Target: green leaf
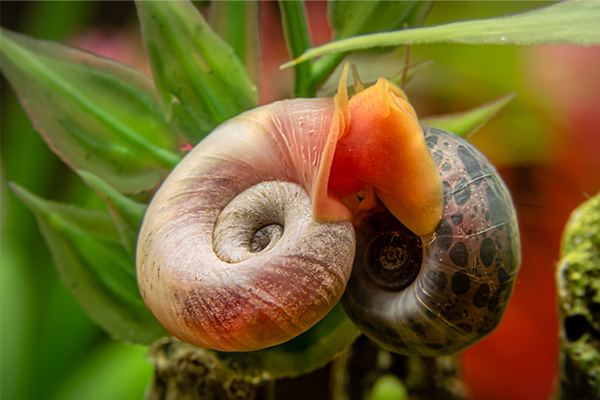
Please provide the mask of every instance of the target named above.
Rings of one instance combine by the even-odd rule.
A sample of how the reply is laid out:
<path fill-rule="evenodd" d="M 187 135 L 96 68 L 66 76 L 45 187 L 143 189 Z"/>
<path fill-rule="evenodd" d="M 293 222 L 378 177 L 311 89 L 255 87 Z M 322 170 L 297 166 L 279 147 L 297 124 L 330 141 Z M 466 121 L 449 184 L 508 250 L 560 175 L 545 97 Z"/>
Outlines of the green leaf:
<path fill-rule="evenodd" d="M 353 51 L 379 47 L 396 46 L 407 44 L 440 43 L 481 44 L 514 44 L 521 45 L 566 44 L 586 46 L 600 45 L 600 30 L 597 25 L 600 18 L 600 3 L 593 1 L 566 1 L 527 12 L 504 17 L 464 21 L 428 27 L 409 29 L 385 33 L 379 33 L 355 37 L 333 42 L 308 50 L 300 57 L 285 64 L 280 68 L 286 68 L 328 53 Z"/>
<path fill-rule="evenodd" d="M 121 192 L 137 192 L 153 189 L 180 159 L 176 152 L 181 144 L 178 136 L 171 132 L 156 102 L 152 81 L 143 73 L 113 61 L 55 43 L 34 39 L 2 29 L 2 70 L 15 90 L 34 125 L 51 147 L 71 168 L 87 170 L 104 179 Z"/>
<path fill-rule="evenodd" d="M 344 351 L 359 336 L 360 332 L 352 322 L 347 317 L 340 303 L 338 303 L 329 314 L 310 329 L 297 337 L 283 344 L 254 352 L 242 353 L 228 353 L 216 352 L 217 356 L 222 360 L 236 363 L 250 375 L 259 375 L 263 372 L 270 373 L 274 378 L 295 377 L 322 367 Z"/>
<path fill-rule="evenodd" d="M 259 2 L 254 0 L 239 1 L 212 1 L 210 4 L 209 17 L 209 23 L 214 31 L 232 47 L 236 55 L 245 66 L 254 83 L 259 87 L 261 68 L 260 21 Z"/>
<path fill-rule="evenodd" d="M 290 1 L 280 0 L 279 4 L 282 20 L 282 24 L 288 50 L 292 58 L 298 57 L 312 45 L 309 30 L 305 7 L 303 1 Z M 316 93 L 316 86 L 313 82 L 312 77 L 312 62 L 308 62 L 294 67 L 294 84 L 293 89 L 294 97 L 303 97 L 308 98 L 315 97 Z"/>
<path fill-rule="evenodd" d="M 91 319 L 113 336 L 123 340 L 147 345 L 167 333 L 164 328 L 157 322 L 144 305 L 137 286 L 134 263 L 121 244 L 119 234 L 109 214 L 96 210 L 87 210 L 68 205 L 56 203 L 39 198 L 13 182 L 10 186 L 15 193 L 35 214 L 43 235 L 53 256 L 55 265 L 64 284 L 69 288 Z"/>
<path fill-rule="evenodd" d="M 328 4 L 328 16 L 333 32 L 334 40 L 370 33 L 388 31 L 404 28 L 405 23 L 409 28 L 422 25 L 433 4 L 433 1 L 364 1 L 330 0 Z"/>
<path fill-rule="evenodd" d="M 168 119 L 172 119 L 189 142 L 194 145 L 218 125 L 228 119 L 256 106 L 258 101 L 257 91 L 244 66 L 231 47 L 212 30 L 191 2 L 187 1 L 136 1 L 138 16 L 140 21 L 143 39 L 151 64 L 154 80 L 159 93 L 160 103 Z"/>
<path fill-rule="evenodd" d="M 143 218 L 147 205 L 136 202 L 123 195 L 100 178 L 88 172 L 79 170 L 77 172 L 87 185 L 91 187 L 105 202 L 109 207 L 121 238 L 121 242 L 131 257 L 135 260 L 135 251 L 138 232 L 141 226 Z"/>
<path fill-rule="evenodd" d="M 447 130 L 465 138 L 469 138 L 484 125 L 512 100 L 516 97 L 516 92 L 512 92 L 498 98 L 479 107 L 464 112 L 448 114 L 423 118 L 419 119 L 421 124 Z"/>

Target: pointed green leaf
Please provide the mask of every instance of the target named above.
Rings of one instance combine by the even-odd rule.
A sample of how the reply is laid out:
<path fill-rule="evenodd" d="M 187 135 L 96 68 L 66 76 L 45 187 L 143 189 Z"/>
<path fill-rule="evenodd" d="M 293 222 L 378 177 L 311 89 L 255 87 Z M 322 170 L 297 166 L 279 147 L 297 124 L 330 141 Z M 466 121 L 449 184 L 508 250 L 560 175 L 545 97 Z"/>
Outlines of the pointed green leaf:
<path fill-rule="evenodd" d="M 468 111 L 457 113 L 428 117 L 419 119 L 421 124 L 443 129 L 454 133 L 465 138 L 469 138 L 471 136 L 493 117 L 516 96 L 516 91 L 502 96 L 494 100 L 483 105 Z"/>
<path fill-rule="evenodd" d="M 211 29 L 191 2 L 187 1 L 136 1 L 144 43 L 150 60 L 154 80 L 159 93 L 161 105 L 167 117 L 172 119 L 190 143 L 194 145 L 219 124 L 230 118 L 256 106 L 258 101 L 257 91 L 245 68 L 230 46 Z"/>
<path fill-rule="evenodd" d="M 547 44 L 567 44 L 585 46 L 600 45 L 600 30 L 597 25 L 600 20 L 600 2 L 592 1 L 564 1 L 550 6 L 510 16 L 457 22 L 447 24 L 353 37 L 333 42 L 308 50 L 300 57 L 281 66 L 281 68 L 286 68 L 328 53 L 354 51 L 372 48 L 410 44 L 437 43 L 534 45 Z"/>
<path fill-rule="evenodd" d="M 13 183 L 11 187 L 17 196 L 33 211 L 54 259 L 55 265 L 64 284 L 68 287 L 90 317 L 94 321 L 110 334 L 122 340 L 143 344 L 148 344 L 167 333 L 154 318 L 145 306 L 138 290 L 134 263 L 121 245 L 119 235 L 110 216 L 97 210 L 87 210 L 42 199 Z"/>
<path fill-rule="evenodd" d="M 134 259 L 138 232 L 140 228 L 147 205 L 136 202 L 123 195 L 100 178 L 88 172 L 79 170 L 77 172 L 80 176 L 106 203 L 109 207 L 121 238 L 121 242 L 130 256 Z"/>
<path fill-rule="evenodd" d="M 339 355 L 360 335 L 360 331 L 347 317 L 342 306 L 338 303 L 325 317 L 310 329 L 297 337 L 285 343 L 258 351 L 245 353 L 228 353 L 216 352 L 217 356 L 222 360 L 236 363 L 250 375 L 259 375 L 264 371 L 275 378 L 294 377 L 310 372 L 325 365 Z"/>
<path fill-rule="evenodd" d="M 143 73 L 113 61 L 55 43 L 34 39 L 2 29 L 2 70 L 15 90 L 34 125 L 55 152 L 74 169 L 84 169 L 94 173 L 122 192 L 138 192 L 154 188 L 181 158 L 173 152 L 178 150 L 180 143 L 178 136 L 171 132 L 156 102 L 152 81 Z"/>
<path fill-rule="evenodd" d="M 240 1 L 236 0 L 234 1 L 212 1 L 210 4 L 209 17 L 209 23 L 214 31 L 231 46 L 238 57 L 245 67 L 256 86 L 259 86 L 261 69 L 260 18 L 259 2 L 255 0 L 250 0 Z"/>

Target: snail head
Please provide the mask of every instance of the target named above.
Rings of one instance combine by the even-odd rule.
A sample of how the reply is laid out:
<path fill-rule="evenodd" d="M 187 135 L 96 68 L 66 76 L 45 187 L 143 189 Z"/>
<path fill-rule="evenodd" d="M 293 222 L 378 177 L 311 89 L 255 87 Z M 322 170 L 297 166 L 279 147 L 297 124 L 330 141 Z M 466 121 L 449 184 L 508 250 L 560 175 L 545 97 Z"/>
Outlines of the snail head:
<path fill-rule="evenodd" d="M 317 179 L 313 204 L 314 215 L 317 219 L 334 220 L 339 218 L 328 199 L 344 199 L 357 194 L 366 187 L 371 188 L 363 206 L 372 203 L 372 196 L 376 195 L 397 219 L 416 234 L 421 235 L 432 232 L 440 221 L 443 204 L 443 191 L 442 182 L 436 165 L 424 139 L 423 131 L 418 121 L 417 116 L 401 88 L 382 77 L 371 87 L 361 90 L 362 84 L 356 84 L 357 93 L 349 98 L 346 85 L 349 67 L 346 63 L 335 98 L 335 113 L 330 133 L 332 148 L 326 148 L 324 157 L 332 161 L 323 163 Z"/>

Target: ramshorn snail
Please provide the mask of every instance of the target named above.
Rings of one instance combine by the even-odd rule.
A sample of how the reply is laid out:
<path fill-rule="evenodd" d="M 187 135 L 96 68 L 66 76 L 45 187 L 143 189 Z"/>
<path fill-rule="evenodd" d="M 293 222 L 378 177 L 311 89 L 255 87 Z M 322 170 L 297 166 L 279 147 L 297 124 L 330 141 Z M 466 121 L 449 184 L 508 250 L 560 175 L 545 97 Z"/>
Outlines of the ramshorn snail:
<path fill-rule="evenodd" d="M 282 343 L 302 333 L 322 318 L 341 298 L 352 273 L 355 277 L 372 237 L 378 237 L 378 231 L 366 231 L 361 224 L 381 210 L 387 219 L 426 240 L 421 248 L 424 265 L 415 282 L 435 286 L 426 292 L 439 297 L 436 304 L 426 305 L 432 315 L 449 323 L 451 336 L 436 350 L 439 339 L 424 335 L 423 344 L 404 335 L 404 329 L 419 333 L 414 321 L 409 321 L 394 307 L 392 322 L 385 313 L 373 319 L 368 310 L 378 296 L 390 297 L 397 289 L 357 282 L 353 277 L 344 301 L 347 312 L 367 334 L 382 345 L 404 353 L 408 347 L 427 355 L 457 351 L 470 340 L 455 339 L 460 333 L 472 339 L 478 330 L 487 332 L 498 319 L 508 297 L 519 259 L 518 236 L 512 203 L 497 173 L 463 142 L 438 130 L 426 129 L 425 137 L 414 112 L 400 88 L 384 79 L 348 99 L 346 88 L 347 67 L 335 98 L 282 100 L 247 112 L 224 123 L 197 145 L 170 174 L 150 204 L 138 239 L 137 260 L 138 281 L 143 299 L 153 314 L 174 336 L 191 344 L 224 351 L 251 351 Z M 486 314 L 472 301 L 462 307 L 470 313 L 462 319 L 444 315 L 439 307 L 461 303 L 450 282 L 442 289 L 442 272 L 448 281 L 455 279 L 451 270 L 464 271 L 471 284 L 463 296 L 475 296 L 487 281 Z M 481 246 L 492 239 L 494 248 L 474 255 L 470 236 Z M 466 265 L 451 263 L 462 242 Z M 471 332 L 466 328 L 467 318 L 490 318 L 487 324 L 471 322 Z M 356 194 L 366 189 L 367 196 L 360 204 Z M 426 330 L 428 313 L 419 310 Z M 352 222 L 358 223 L 358 249 Z M 402 344 L 388 345 L 398 335 Z M 473 161 L 482 167 L 475 172 Z M 448 302 L 440 296 L 453 296 Z M 359 262 L 354 262 L 356 248 Z"/>

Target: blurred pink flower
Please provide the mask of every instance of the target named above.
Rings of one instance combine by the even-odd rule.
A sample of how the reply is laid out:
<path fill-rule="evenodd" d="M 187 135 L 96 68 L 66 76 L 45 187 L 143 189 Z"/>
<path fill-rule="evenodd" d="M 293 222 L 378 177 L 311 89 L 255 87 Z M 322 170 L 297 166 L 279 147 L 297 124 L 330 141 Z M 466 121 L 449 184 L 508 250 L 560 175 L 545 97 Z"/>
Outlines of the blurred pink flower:
<path fill-rule="evenodd" d="M 97 26 L 89 28 L 67 41 L 69 45 L 85 50 L 98 55 L 116 60 L 125 64 L 141 70 L 151 76 L 150 67 L 144 52 L 139 36 L 129 31 L 110 27 L 105 27 Z"/>

